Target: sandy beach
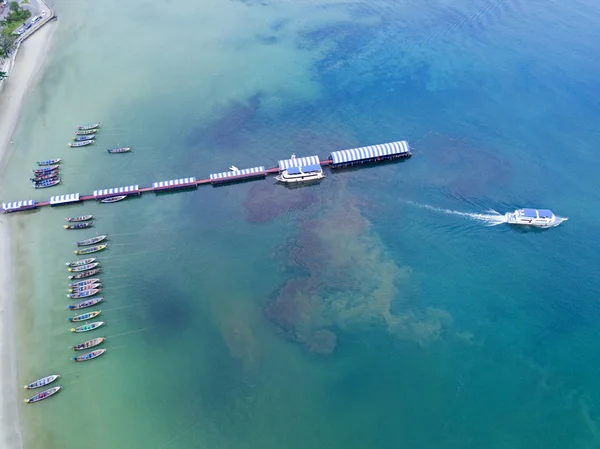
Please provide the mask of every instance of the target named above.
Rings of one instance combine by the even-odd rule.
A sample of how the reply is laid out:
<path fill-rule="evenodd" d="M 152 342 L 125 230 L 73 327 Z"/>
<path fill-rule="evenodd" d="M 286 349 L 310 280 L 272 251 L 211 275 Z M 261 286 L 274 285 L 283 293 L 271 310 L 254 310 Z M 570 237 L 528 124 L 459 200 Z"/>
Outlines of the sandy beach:
<path fill-rule="evenodd" d="M 0 291 L 0 358 L 2 362 L 0 372 L 0 447 L 4 449 L 22 448 L 18 402 L 23 399 L 17 380 L 16 353 L 14 349 L 13 316 L 14 307 L 11 301 L 14 297 L 14 268 L 12 264 L 13 249 L 10 237 L 10 226 L 7 217 L 0 216 L 0 253 L 2 257 L 0 261 L 0 283 L 3 287 Z M 19 49 L 14 66 L 0 93 L 0 177 L 4 172 L 10 155 L 12 136 L 17 126 L 21 113 L 23 103 L 34 85 L 43 67 L 45 59 L 50 49 L 52 36 L 56 27 L 56 23 L 49 23 L 24 42 Z"/>

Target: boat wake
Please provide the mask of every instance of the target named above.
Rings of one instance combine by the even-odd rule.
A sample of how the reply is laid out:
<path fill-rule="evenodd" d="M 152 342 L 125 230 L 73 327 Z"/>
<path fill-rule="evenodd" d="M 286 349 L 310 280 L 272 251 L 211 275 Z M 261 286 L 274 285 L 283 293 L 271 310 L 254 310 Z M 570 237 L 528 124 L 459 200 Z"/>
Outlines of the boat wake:
<path fill-rule="evenodd" d="M 460 216 L 484 223 L 487 226 L 496 226 L 508 222 L 505 215 L 493 210 L 489 210 L 488 213 L 474 213 L 464 212 L 427 205 L 408 201 L 407 203 L 421 208 L 449 215 L 456 215 Z"/>

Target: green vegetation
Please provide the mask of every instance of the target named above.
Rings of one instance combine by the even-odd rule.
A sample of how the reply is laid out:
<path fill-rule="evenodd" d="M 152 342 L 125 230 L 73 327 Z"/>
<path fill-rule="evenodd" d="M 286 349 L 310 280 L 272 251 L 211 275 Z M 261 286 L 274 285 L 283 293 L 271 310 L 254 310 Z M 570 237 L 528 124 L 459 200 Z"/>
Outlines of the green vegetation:
<path fill-rule="evenodd" d="M 22 25 L 25 21 L 31 17 L 31 12 L 27 10 L 20 8 L 19 4 L 15 1 L 10 1 L 9 6 L 10 12 L 4 21 L 0 21 L 0 25 L 2 28 L 0 35 L 0 59 L 5 58 L 12 46 L 16 37 L 12 34 L 16 29 Z"/>

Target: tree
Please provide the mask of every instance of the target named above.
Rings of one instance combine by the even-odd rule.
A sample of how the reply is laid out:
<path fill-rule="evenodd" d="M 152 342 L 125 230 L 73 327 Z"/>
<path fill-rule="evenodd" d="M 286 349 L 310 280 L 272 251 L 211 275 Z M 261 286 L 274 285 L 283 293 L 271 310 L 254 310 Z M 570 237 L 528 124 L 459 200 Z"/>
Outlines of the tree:
<path fill-rule="evenodd" d="M 11 11 L 12 12 L 16 12 L 20 9 L 17 1 L 12 1 L 9 3 L 9 7 Z"/>

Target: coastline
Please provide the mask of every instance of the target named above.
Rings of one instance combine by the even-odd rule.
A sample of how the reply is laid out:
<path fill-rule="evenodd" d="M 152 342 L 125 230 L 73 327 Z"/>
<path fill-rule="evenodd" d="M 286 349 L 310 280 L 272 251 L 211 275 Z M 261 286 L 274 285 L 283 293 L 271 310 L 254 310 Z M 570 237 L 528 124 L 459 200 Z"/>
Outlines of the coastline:
<path fill-rule="evenodd" d="M 4 287 L 0 292 L 0 357 L 4 362 L 0 374 L 0 446 L 4 449 L 23 448 L 23 442 L 20 430 L 20 421 L 18 404 L 20 400 L 17 378 L 17 366 L 15 342 L 13 308 L 15 269 L 12 263 L 14 259 L 14 244 L 8 219 L 0 218 L 0 250 L 4 256 L 0 268 L 0 281 Z M 13 53 L 12 69 L 9 78 L 5 80 L 0 96 L 0 178 L 4 172 L 10 151 L 12 137 L 17 127 L 26 95 L 34 86 L 43 67 L 51 46 L 55 25 L 51 23 L 35 30 L 35 35 L 28 38 L 26 42 L 19 43 L 20 48 Z"/>

